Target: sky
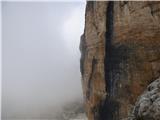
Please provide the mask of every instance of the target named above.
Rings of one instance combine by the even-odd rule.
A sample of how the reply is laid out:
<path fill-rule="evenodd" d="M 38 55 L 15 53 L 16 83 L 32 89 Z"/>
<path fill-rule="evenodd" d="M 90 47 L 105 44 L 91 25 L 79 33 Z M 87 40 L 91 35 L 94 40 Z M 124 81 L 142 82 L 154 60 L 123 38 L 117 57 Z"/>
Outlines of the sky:
<path fill-rule="evenodd" d="M 2 17 L 2 12 L 1 1 L 0 3 L 0 19 L 1 17 L 0 22 L 0 88 L 1 88 L 2 84 L 1 85 L 2 79 L 2 23 L 1 25 L 2 21 L 1 15 Z M 0 105 L 0 113 L 1 111 L 1 103 Z M 1 91 L 2 93 L 1 89 L 0 90 L 0 95 L 1 95 Z M 1 96 L 0 97 L 0 104 L 1 102 Z M 0 117 L 1 119 L 1 114 Z"/>
<path fill-rule="evenodd" d="M 71 101 L 83 99 L 82 95 L 81 78 L 79 66 L 80 53 L 79 48 L 80 37 L 83 33 L 84 29 L 85 2 L 2 2 L 2 116 L 4 119 L 11 118 L 36 117 L 34 118 L 47 117 L 53 117 L 55 109 L 60 109 L 61 106 L 66 103 Z"/>

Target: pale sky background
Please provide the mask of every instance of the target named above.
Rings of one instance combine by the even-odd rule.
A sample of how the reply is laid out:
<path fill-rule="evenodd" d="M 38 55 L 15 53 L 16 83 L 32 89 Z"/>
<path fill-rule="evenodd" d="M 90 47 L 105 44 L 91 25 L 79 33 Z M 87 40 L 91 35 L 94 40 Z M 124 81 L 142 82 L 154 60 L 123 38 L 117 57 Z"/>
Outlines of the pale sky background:
<path fill-rule="evenodd" d="M 0 96 L 1 94 L 1 90 L 2 86 L 1 88 L 2 76 L 2 60 L 1 62 L 2 56 L 2 23 L 1 25 L 2 21 L 2 13 L 1 15 L 2 11 L 1 8 L 2 10 L 1 3 L 0 1 Z M 1 113 L 1 103 L 0 105 L 0 111 Z M 0 104 L 1 102 L 1 95 L 0 97 Z M 0 113 L 0 118 L 1 118 L 1 114 Z"/>
<path fill-rule="evenodd" d="M 55 109 L 59 109 L 63 104 L 69 101 L 79 100 L 83 98 L 82 96 L 81 77 L 79 67 L 80 52 L 79 49 L 80 36 L 81 36 L 84 30 L 84 24 L 85 2 L 16 2 L 3 2 L 2 5 L 2 117 L 5 118 L 25 117 L 23 116 L 32 117 L 51 117 L 54 113 Z"/>

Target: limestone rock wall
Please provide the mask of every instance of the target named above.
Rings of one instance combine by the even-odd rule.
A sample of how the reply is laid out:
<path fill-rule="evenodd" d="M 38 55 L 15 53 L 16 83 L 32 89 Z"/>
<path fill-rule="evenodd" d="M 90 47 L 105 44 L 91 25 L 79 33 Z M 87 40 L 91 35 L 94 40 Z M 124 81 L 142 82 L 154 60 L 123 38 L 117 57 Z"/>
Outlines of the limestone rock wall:
<path fill-rule="evenodd" d="M 138 97 L 146 88 L 149 84 L 160 76 L 160 2 L 134 2 L 120 1 L 122 2 L 114 1 L 107 1 L 103 2 L 91 1 L 87 2 L 85 18 L 85 29 L 84 33 L 81 38 L 80 51 L 81 49 L 81 64 L 82 82 L 84 98 L 86 110 L 87 115 L 89 120 L 120 120 L 129 118 L 133 109 L 135 103 Z"/>

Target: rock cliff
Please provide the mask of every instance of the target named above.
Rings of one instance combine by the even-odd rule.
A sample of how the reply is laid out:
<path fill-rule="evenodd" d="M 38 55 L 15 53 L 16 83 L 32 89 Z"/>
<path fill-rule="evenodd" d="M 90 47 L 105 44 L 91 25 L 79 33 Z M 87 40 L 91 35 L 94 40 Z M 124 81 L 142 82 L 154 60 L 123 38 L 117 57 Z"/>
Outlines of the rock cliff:
<path fill-rule="evenodd" d="M 81 52 L 81 66 L 82 82 L 85 105 L 86 112 L 89 120 L 127 120 L 131 118 L 133 109 L 138 97 L 140 96 L 150 83 L 157 79 L 160 75 L 160 2 L 146 2 L 116 1 L 115 2 L 111 1 L 100 2 L 96 1 L 87 2 L 85 17 L 85 28 L 84 33 L 81 38 L 80 48 Z"/>

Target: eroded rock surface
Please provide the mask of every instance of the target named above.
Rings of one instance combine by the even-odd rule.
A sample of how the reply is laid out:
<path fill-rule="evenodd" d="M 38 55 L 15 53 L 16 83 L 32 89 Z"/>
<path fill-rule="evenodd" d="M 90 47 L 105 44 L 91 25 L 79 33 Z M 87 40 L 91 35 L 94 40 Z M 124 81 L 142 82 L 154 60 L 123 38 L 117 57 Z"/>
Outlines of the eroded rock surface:
<path fill-rule="evenodd" d="M 89 120 L 115 120 L 128 119 L 130 116 L 133 109 L 135 103 L 139 95 L 141 95 L 148 85 L 160 76 L 160 2 L 151 2 L 143 1 L 145 2 L 119 1 L 107 1 L 103 2 L 91 1 L 87 2 L 85 19 L 85 29 L 84 33 L 81 38 L 81 42 L 80 49 L 82 54 L 81 59 L 81 65 L 82 81 L 86 112 Z"/>
<path fill-rule="evenodd" d="M 158 79 L 149 85 L 143 94 L 141 95 L 136 103 L 135 107 L 133 111 L 133 118 L 135 118 L 131 120 L 160 120 L 160 78 Z"/>

